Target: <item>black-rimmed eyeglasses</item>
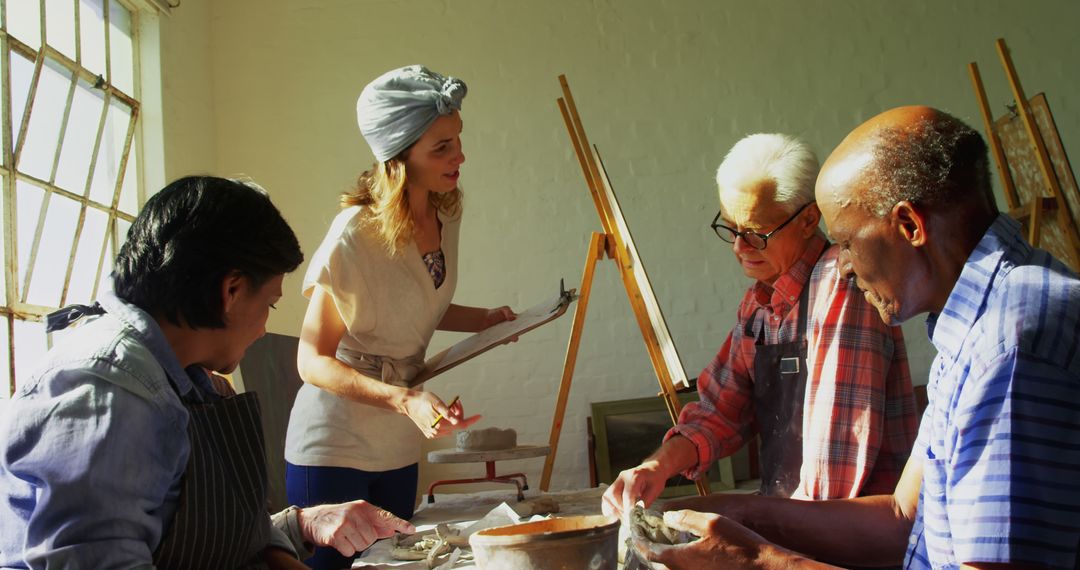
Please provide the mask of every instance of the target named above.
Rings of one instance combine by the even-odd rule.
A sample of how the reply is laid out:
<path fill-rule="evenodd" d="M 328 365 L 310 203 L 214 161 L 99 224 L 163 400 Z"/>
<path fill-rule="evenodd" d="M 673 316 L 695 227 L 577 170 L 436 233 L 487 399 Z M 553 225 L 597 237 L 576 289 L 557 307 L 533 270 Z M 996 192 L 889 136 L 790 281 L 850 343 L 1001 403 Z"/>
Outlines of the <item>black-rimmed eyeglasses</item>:
<path fill-rule="evenodd" d="M 728 243 L 734 243 L 738 237 L 742 237 L 745 243 L 751 247 L 758 250 L 763 250 L 767 248 L 768 239 L 781 230 L 793 220 L 805 209 L 815 202 L 811 201 L 799 208 L 795 213 L 773 230 L 765 234 L 760 233 L 749 230 L 739 231 L 737 229 L 718 223 L 721 217 L 722 212 L 718 212 L 710 226 L 720 239 Z"/>

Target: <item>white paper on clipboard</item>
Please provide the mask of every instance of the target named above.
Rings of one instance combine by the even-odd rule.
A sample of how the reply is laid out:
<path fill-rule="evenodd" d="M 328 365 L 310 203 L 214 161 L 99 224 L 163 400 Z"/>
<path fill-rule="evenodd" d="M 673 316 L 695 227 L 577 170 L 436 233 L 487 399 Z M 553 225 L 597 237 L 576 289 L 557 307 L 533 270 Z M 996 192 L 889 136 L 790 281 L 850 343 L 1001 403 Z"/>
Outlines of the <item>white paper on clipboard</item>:
<path fill-rule="evenodd" d="M 570 303 L 576 299 L 575 290 L 562 291 L 558 294 L 518 314 L 515 320 L 502 322 L 475 334 L 455 344 L 426 360 L 425 365 L 416 376 L 407 382 L 408 387 L 414 387 L 478 355 L 557 318 L 565 313 Z"/>

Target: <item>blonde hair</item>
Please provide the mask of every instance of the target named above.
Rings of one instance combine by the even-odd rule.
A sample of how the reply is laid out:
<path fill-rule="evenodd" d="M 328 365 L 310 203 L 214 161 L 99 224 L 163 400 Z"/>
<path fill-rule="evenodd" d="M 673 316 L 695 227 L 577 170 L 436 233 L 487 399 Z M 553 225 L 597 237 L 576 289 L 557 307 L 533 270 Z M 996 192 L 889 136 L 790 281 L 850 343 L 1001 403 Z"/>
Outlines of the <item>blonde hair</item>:
<path fill-rule="evenodd" d="M 376 231 L 391 256 L 397 255 L 413 237 L 414 223 L 409 207 L 406 189 L 408 183 L 403 153 L 384 162 L 378 162 L 358 177 L 356 188 L 339 196 L 342 209 L 358 205 L 367 207 L 367 221 L 375 225 Z M 456 189 L 449 193 L 429 193 L 429 201 L 443 214 L 454 218 L 461 212 L 462 190 Z"/>

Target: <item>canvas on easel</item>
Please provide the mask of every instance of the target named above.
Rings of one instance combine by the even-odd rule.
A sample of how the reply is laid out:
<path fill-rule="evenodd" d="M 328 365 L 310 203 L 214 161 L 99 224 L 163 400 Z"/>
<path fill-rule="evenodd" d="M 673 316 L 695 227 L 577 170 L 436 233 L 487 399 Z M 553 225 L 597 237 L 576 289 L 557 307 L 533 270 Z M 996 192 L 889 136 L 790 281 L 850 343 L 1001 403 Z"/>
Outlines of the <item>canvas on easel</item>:
<path fill-rule="evenodd" d="M 1004 39 L 997 39 L 996 46 L 1016 103 L 1006 114 L 996 119 L 992 116 L 976 63 L 969 64 L 969 71 L 982 113 L 988 141 L 993 154 L 1011 216 L 1023 223 L 1029 243 L 1048 251 L 1075 271 L 1080 271 L 1080 191 L 1063 146 L 1045 95 L 1040 93 L 1029 99 L 1025 96 Z"/>
<path fill-rule="evenodd" d="M 689 382 L 656 297 L 597 149 L 589 143 L 565 76 L 559 76 L 563 96 L 557 102 L 603 228 L 603 233 L 593 233 L 586 254 L 586 262 L 553 420 L 549 444 L 551 451 L 546 460 L 541 482 L 541 490 L 548 490 L 560 434 L 596 264 L 605 256 L 615 261 L 661 389 L 660 395 L 674 426 L 682 407 L 676 387 L 689 387 Z M 707 479 L 695 481 L 699 494 L 706 495 L 709 491 Z"/>

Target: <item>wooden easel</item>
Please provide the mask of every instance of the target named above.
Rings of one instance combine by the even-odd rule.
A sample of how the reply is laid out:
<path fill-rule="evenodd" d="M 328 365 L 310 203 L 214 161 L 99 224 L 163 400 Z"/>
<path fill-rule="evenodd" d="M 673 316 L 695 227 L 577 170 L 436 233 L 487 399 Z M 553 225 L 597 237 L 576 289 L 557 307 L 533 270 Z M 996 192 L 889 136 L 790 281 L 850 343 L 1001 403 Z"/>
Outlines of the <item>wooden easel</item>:
<path fill-rule="evenodd" d="M 546 459 L 540 486 L 543 491 L 548 491 L 561 430 L 596 266 L 605 256 L 615 261 L 619 271 L 661 389 L 659 396 L 663 398 L 674 426 L 682 408 L 674 384 L 689 386 L 685 372 L 671 338 L 647 276 L 642 265 L 597 150 L 590 145 L 565 76 L 560 74 L 559 79 L 563 95 L 558 104 L 603 228 L 603 233 L 592 233 L 585 259 L 585 264 L 578 302 L 574 315 L 552 426 L 549 445 L 551 450 Z M 695 482 L 699 494 L 706 496 L 709 492 L 708 480 L 704 476 Z"/>
<path fill-rule="evenodd" d="M 1021 222 L 1027 231 L 1028 240 L 1033 246 L 1045 248 L 1076 271 L 1080 271 L 1080 231 L 1077 227 L 1080 216 L 1080 194 L 1044 96 L 1041 92 L 1030 100 L 1026 97 L 1004 40 L 997 39 L 996 47 L 1007 77 L 1016 105 L 1015 114 L 993 119 L 981 77 L 976 63 L 970 63 L 968 69 L 979 103 L 988 141 L 995 160 L 1011 216 Z M 1034 157 L 1030 157 L 1003 141 L 1001 137 L 1017 114 L 1020 118 L 1031 147 L 1022 150 L 1034 152 Z M 1034 169 L 1030 163 L 1033 159 L 1041 179 L 1031 183 L 1019 184 L 1014 175 L 1021 177 Z M 1044 136 L 1050 138 L 1055 160 L 1050 156 Z M 1038 109 L 1040 116 L 1032 109 Z"/>

